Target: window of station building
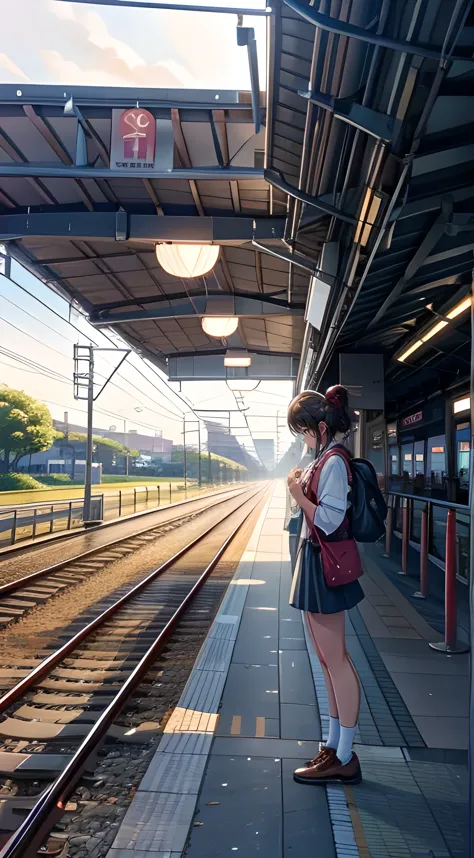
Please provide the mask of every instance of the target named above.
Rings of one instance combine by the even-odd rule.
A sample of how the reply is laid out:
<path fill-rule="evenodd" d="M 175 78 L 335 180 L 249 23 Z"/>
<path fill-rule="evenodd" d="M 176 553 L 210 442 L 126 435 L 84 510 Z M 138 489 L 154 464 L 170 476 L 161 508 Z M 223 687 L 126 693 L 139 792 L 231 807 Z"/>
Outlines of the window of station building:
<path fill-rule="evenodd" d="M 468 492 L 469 486 L 470 454 L 470 423 L 466 422 L 456 425 L 456 471 L 460 487 Z"/>
<path fill-rule="evenodd" d="M 402 457 L 401 466 L 402 464 L 402 474 L 409 478 L 413 478 L 413 468 L 414 460 L 413 447 L 413 443 L 405 445 L 402 445 L 401 451 Z"/>
<path fill-rule="evenodd" d="M 428 441 L 428 470 L 432 485 L 442 485 L 446 475 L 446 444 L 445 435 L 432 437 Z"/>
<path fill-rule="evenodd" d="M 425 469 L 425 449 L 424 451 L 425 441 L 420 441 L 415 443 L 414 451 L 415 455 L 415 459 L 414 466 L 415 475 L 424 475 Z"/>
<path fill-rule="evenodd" d="M 390 472 L 392 476 L 399 476 L 399 453 L 398 449 L 391 449 L 389 454 L 390 462 Z"/>

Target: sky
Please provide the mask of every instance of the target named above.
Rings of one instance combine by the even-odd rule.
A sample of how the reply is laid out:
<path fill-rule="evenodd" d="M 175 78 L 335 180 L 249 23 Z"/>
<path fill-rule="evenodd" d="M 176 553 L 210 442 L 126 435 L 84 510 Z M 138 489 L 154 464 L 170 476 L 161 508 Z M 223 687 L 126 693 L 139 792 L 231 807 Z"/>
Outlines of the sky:
<path fill-rule="evenodd" d="M 236 16 L 230 15 L 103 7 L 51 0 L 21 0 L 21 16 L 12 0 L 0 0 L 1 39 L 0 48 L 0 83 L 35 84 L 201 88 L 250 89 L 246 49 L 236 46 Z M 112 346 L 106 334 L 93 328 L 76 312 L 71 320 L 69 304 L 13 261 L 11 282 L 0 276 L 0 384 L 18 388 L 45 401 L 54 418 L 62 420 L 66 410 L 71 423 L 85 423 L 85 403 L 74 402 L 72 384 L 74 342 L 93 343 L 100 347 Z M 178 444 L 181 440 L 183 414 L 191 418 L 190 407 L 237 409 L 235 398 L 223 382 L 191 382 L 182 384 L 181 396 L 177 396 L 178 385 L 169 386 L 164 375 L 133 353 L 96 402 L 94 426 L 107 429 L 114 424 L 120 432 L 126 419 L 128 428 L 152 435 L 156 429 Z M 251 451 L 253 438 L 278 438 L 281 456 L 292 441 L 283 420 L 292 392 L 292 382 L 262 382 L 256 392 L 244 394 L 246 414 L 232 413 L 231 429 Z M 261 89 L 265 88 L 265 19 L 246 17 L 243 25 L 255 27 L 258 47 Z M 97 381 L 104 380 L 113 368 L 116 357 L 108 353 L 97 356 Z M 264 8 L 262 0 L 247 0 L 246 8 Z M 218 6 L 233 5 L 234 0 L 208 0 Z"/>
<path fill-rule="evenodd" d="M 57 0 L 20 0 L 21 16 L 18 5 L 8 0 L 0 0 L 1 39 L 0 46 L 0 82 L 19 84 L 28 82 L 77 85 L 206 88 L 232 89 L 251 89 L 246 49 L 236 45 L 236 15 L 210 14 L 83 5 Z M 255 27 L 258 46 L 261 88 L 265 89 L 265 22 L 263 18 L 245 17 L 243 25 Z M 209 0 L 207 5 L 232 6 L 234 0 Z M 245 0 L 245 8 L 262 8 L 265 4 L 256 0 Z"/>
<path fill-rule="evenodd" d="M 119 337 L 92 327 L 85 317 L 70 308 L 69 303 L 12 260 L 11 281 L 0 275 L 0 385 L 22 390 L 44 402 L 55 419 L 62 420 L 67 410 L 70 423 L 85 424 L 86 404 L 73 399 L 73 343 L 92 344 L 100 348 L 120 347 Z M 126 419 L 127 427 L 152 436 L 157 429 L 177 444 L 181 443 L 183 417 L 193 420 L 192 409 L 232 409 L 231 430 L 251 452 L 253 448 L 252 438 L 273 438 L 282 456 L 292 440 L 285 423 L 285 413 L 292 394 L 292 382 L 261 382 L 257 390 L 243 395 L 247 412 L 238 415 L 235 396 L 223 382 L 186 382 L 181 385 L 169 384 L 165 375 L 133 352 L 98 398 L 95 407 L 94 427 L 108 429 L 114 424 L 120 432 Z M 96 354 L 96 392 L 117 364 L 118 356 L 110 352 Z M 205 416 L 227 424 L 228 418 L 217 413 Z M 193 436 L 188 434 L 189 444 L 193 444 Z"/>

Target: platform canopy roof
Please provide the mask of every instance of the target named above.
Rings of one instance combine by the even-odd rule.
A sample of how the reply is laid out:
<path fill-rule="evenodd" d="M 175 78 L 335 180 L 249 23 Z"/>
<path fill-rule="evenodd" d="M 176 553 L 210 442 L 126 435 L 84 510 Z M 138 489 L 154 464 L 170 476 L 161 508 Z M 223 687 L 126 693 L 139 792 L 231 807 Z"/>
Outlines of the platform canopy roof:
<path fill-rule="evenodd" d="M 474 245 L 474 10 L 471 0 L 392 3 L 357 1 L 335 4 L 307 4 L 302 0 L 284 0 L 276 5 L 270 33 L 267 180 L 290 197 L 287 239 L 296 252 L 311 255 L 330 250 L 333 280 L 320 329 L 307 328 L 304 364 L 309 370 L 299 383 L 316 386 L 334 382 L 339 375 L 338 354 L 346 352 L 381 353 L 385 356 L 387 398 L 415 398 L 451 384 L 469 371 L 469 311 L 446 321 L 446 315 L 470 290 Z M 421 339 L 423 343 L 402 362 L 396 359 Z M 426 336 L 439 323 L 437 333 Z"/>
<path fill-rule="evenodd" d="M 232 91 L 160 90 L 22 85 L 0 85 L 0 239 L 12 256 L 85 309 L 94 324 L 114 326 L 124 339 L 161 367 L 166 367 L 170 356 L 222 355 L 228 347 L 242 347 L 265 356 L 283 356 L 279 371 L 291 377 L 300 351 L 304 327 L 304 309 L 314 261 L 306 260 L 289 281 L 288 247 L 283 243 L 287 195 L 275 190 L 264 180 L 265 116 L 263 100 L 257 115 L 252 111 L 251 94 Z M 220 244 L 220 259 L 210 275 L 189 279 L 169 275 L 158 263 L 155 251 L 156 242 L 190 242 Z M 151 113 L 156 120 L 156 159 L 145 167 L 124 161 L 123 138 L 116 132 L 124 112 L 131 108 Z M 200 317 L 205 314 L 208 298 L 225 295 L 240 318 L 238 332 L 222 342 L 203 332 Z"/>

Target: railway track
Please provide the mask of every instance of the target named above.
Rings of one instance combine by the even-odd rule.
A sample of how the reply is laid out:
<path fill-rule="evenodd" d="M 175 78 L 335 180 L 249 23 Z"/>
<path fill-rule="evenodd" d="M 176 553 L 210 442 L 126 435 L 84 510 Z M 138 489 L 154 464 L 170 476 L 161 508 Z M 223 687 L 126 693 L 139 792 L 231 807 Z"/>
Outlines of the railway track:
<path fill-rule="evenodd" d="M 72 557 L 22 576 L 0 586 L 0 630 L 9 624 L 20 619 L 29 611 L 69 588 L 81 584 L 91 576 L 101 572 L 108 564 L 115 563 L 152 543 L 167 533 L 171 527 L 177 523 L 184 526 L 207 511 L 229 502 L 229 498 L 240 497 L 248 492 L 247 488 L 229 495 L 226 491 L 223 497 L 218 496 L 207 500 L 207 506 L 199 504 L 196 509 L 180 504 L 178 514 L 166 519 L 161 523 L 154 526 L 149 525 L 129 535 L 114 539 L 96 548 L 88 549 Z M 189 508 L 189 514 L 185 512 Z"/>
<path fill-rule="evenodd" d="M 180 500 L 164 505 L 142 510 L 108 521 L 103 522 L 88 528 L 81 527 L 74 530 L 68 530 L 57 533 L 25 543 L 21 541 L 13 545 L 0 548 L 0 563 L 11 558 L 16 558 L 34 553 L 47 553 L 48 549 L 52 550 L 69 543 L 88 541 L 96 535 L 104 531 L 112 530 L 127 526 L 143 519 L 154 517 L 158 514 L 177 508 L 197 505 L 200 501 L 204 503 L 208 500 L 225 494 L 229 495 L 245 488 L 245 484 L 235 484 L 223 489 L 214 490 L 206 494 Z M 0 507 L 0 514 L 4 511 L 5 507 Z"/>
<path fill-rule="evenodd" d="M 0 671 L 0 683 L 8 688 L 0 699 L 0 710 L 5 718 L 0 723 L 0 778 L 4 778 L 0 804 L 0 841 L 2 858 L 37 855 L 64 856 L 68 853 L 67 818 L 77 811 L 77 802 L 67 803 L 82 775 L 93 770 L 102 747 L 106 741 L 135 748 L 154 744 L 163 728 L 164 720 L 149 720 L 166 688 L 173 688 L 174 663 L 185 653 L 189 670 L 196 655 L 196 639 L 204 639 L 230 578 L 219 572 L 231 543 L 262 502 L 267 488 L 261 487 L 233 500 L 228 500 L 220 521 L 200 534 L 140 582 L 96 606 L 96 616 L 67 640 L 62 639 L 46 658 L 20 663 L 17 668 Z M 51 830 L 65 814 L 65 833 Z"/>

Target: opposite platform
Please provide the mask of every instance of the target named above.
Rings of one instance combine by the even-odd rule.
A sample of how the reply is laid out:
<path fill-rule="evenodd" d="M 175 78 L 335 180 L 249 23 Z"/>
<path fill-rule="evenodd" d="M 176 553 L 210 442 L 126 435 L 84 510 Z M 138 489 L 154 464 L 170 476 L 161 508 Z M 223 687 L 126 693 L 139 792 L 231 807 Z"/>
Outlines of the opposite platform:
<path fill-rule="evenodd" d="M 110 858 L 213 858 L 232 854 L 270 858 L 299 858 L 313 853 L 326 858 L 409 858 L 463 856 L 467 809 L 467 773 L 463 737 L 456 743 L 452 733 L 453 723 L 443 722 L 437 732 L 431 719 L 467 717 L 463 708 L 467 685 L 465 661 L 456 661 L 453 672 L 445 658 L 429 650 L 427 642 L 435 634 L 381 571 L 376 550 L 364 553 L 366 599 L 348 618 L 348 649 L 361 677 L 363 692 L 357 750 L 363 767 L 364 782 L 356 788 L 301 786 L 292 781 L 293 768 L 316 753 L 328 726 L 327 698 L 320 665 L 308 645 L 302 615 L 287 605 L 291 576 L 287 534 L 283 530 L 286 488 L 279 482 L 258 522 L 177 707 L 169 721 L 151 765 L 134 798 L 109 854 Z M 459 699 L 456 713 L 447 712 L 446 686 Z M 442 674 L 443 695 L 432 690 Z M 443 745 L 443 725 L 450 739 Z"/>

